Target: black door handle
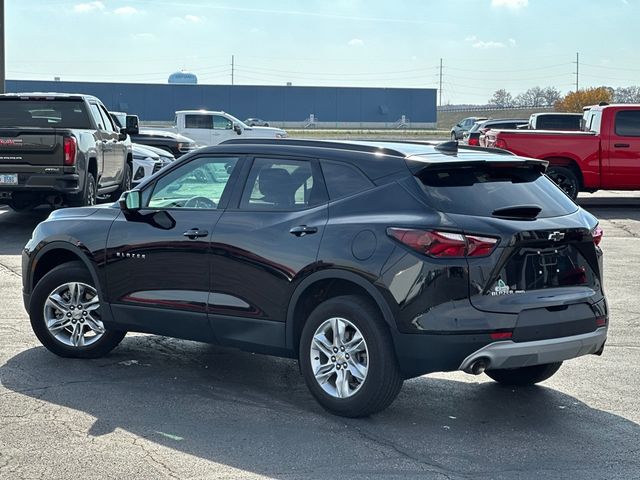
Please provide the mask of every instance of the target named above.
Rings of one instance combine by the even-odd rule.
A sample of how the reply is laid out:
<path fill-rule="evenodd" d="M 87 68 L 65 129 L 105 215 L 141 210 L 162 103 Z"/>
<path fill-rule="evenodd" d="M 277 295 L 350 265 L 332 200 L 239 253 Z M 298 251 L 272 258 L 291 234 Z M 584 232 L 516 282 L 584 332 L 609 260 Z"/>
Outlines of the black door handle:
<path fill-rule="evenodd" d="M 202 231 L 197 228 L 193 228 L 183 233 L 183 236 L 193 239 L 200 237 L 205 237 L 209 235 L 207 230 Z"/>
<path fill-rule="evenodd" d="M 317 227 L 311 226 L 302 225 L 291 228 L 289 232 L 290 233 L 298 237 L 301 237 L 306 235 L 311 234 L 317 233 L 318 229 Z"/>
<path fill-rule="evenodd" d="M 613 147 L 618 148 L 629 148 L 630 146 L 630 144 L 626 143 L 617 143 L 613 145 L 615 146 Z"/>

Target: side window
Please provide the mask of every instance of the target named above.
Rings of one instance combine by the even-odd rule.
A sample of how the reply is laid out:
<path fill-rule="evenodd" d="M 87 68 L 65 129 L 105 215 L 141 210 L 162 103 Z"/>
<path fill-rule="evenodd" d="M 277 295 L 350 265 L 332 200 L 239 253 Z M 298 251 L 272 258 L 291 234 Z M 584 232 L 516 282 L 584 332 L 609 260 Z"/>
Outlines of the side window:
<path fill-rule="evenodd" d="M 234 127 L 232 121 L 224 117 L 218 115 L 214 115 L 213 118 L 213 128 L 217 130 L 230 130 Z"/>
<path fill-rule="evenodd" d="M 344 164 L 326 161 L 322 161 L 321 165 L 327 189 L 331 200 L 349 196 L 373 187 L 373 184 L 365 175 L 355 168 Z"/>
<path fill-rule="evenodd" d="M 217 209 L 229 179 L 238 161 L 238 157 L 200 157 L 177 168 L 157 181 L 147 205 L 150 208 L 172 209 L 177 208 Z"/>
<path fill-rule="evenodd" d="M 99 106 L 99 110 L 103 120 L 105 127 L 105 129 L 109 132 L 115 132 L 116 130 L 110 116 L 104 107 L 105 106 Z"/>
<path fill-rule="evenodd" d="M 310 161 L 257 158 L 254 162 L 244 189 L 240 208 L 252 210 L 301 210 L 326 202 L 326 194 L 324 185 L 318 176 L 319 174 Z"/>
<path fill-rule="evenodd" d="M 622 136 L 627 136 L 640 137 L 640 110 L 624 110 L 616 113 L 615 120 L 615 134 Z"/>
<path fill-rule="evenodd" d="M 98 128 L 98 130 L 105 130 L 105 126 L 104 121 L 101 116 L 99 108 L 96 104 L 92 103 L 90 103 L 90 109 L 91 115 Z"/>
<path fill-rule="evenodd" d="M 185 128 L 200 129 L 213 129 L 213 117 L 210 115 L 194 114 L 189 115 L 185 115 Z"/>

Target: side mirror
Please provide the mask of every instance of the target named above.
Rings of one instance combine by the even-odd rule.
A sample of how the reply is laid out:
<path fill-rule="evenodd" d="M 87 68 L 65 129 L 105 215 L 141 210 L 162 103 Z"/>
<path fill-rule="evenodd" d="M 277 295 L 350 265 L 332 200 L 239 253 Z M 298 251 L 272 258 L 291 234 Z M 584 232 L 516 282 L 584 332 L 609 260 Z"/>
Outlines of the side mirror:
<path fill-rule="evenodd" d="M 120 141 L 124 141 L 127 139 L 128 133 L 126 128 L 121 128 L 119 131 L 118 140 Z"/>
<path fill-rule="evenodd" d="M 141 192 L 137 190 L 131 190 L 123 193 L 119 200 L 119 205 L 120 209 L 126 212 L 135 211 L 139 210 L 141 207 Z"/>
<path fill-rule="evenodd" d="M 236 123 L 234 123 L 233 126 L 234 131 L 239 135 L 243 134 L 242 133 L 242 129 L 240 125 Z"/>
<path fill-rule="evenodd" d="M 139 119 L 137 115 L 126 115 L 126 130 L 129 135 L 137 135 L 139 132 Z"/>

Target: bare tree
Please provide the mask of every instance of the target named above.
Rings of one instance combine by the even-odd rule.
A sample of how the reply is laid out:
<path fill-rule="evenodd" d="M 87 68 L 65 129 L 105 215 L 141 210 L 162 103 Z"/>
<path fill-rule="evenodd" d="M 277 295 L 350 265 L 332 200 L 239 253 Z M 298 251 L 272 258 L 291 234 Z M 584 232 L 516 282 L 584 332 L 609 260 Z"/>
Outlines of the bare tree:
<path fill-rule="evenodd" d="M 514 106 L 514 101 L 512 96 L 509 92 L 504 89 L 500 89 L 495 91 L 488 103 L 491 105 L 494 105 L 501 108 L 510 107 Z"/>
<path fill-rule="evenodd" d="M 628 87 L 620 87 L 614 90 L 613 101 L 617 103 L 640 103 L 640 86 L 630 86 Z"/>
<path fill-rule="evenodd" d="M 560 90 L 554 87 L 547 87 L 542 90 L 542 95 L 544 99 L 545 105 L 550 106 L 554 105 L 556 101 L 560 100 L 562 97 Z"/>

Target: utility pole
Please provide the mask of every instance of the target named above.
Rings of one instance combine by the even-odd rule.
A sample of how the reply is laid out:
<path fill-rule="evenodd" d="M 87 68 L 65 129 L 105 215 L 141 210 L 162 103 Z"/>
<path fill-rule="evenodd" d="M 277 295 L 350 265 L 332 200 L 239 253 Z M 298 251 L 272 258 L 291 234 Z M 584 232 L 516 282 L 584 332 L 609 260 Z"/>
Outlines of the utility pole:
<path fill-rule="evenodd" d="M 0 93 L 5 93 L 5 33 L 4 10 L 4 0 L 0 0 Z"/>
<path fill-rule="evenodd" d="M 576 82 L 575 80 L 576 86 L 576 92 L 578 92 L 579 88 L 579 52 L 576 52 L 576 76 Z"/>
<path fill-rule="evenodd" d="M 234 83 L 234 55 L 232 55 L 231 64 L 231 84 L 233 87 Z"/>
<path fill-rule="evenodd" d="M 440 59 L 439 78 L 439 105 L 441 108 L 442 104 L 442 90 L 443 70 L 443 61 L 441 57 Z"/>

